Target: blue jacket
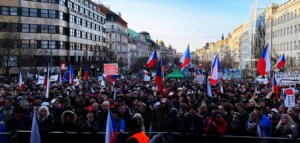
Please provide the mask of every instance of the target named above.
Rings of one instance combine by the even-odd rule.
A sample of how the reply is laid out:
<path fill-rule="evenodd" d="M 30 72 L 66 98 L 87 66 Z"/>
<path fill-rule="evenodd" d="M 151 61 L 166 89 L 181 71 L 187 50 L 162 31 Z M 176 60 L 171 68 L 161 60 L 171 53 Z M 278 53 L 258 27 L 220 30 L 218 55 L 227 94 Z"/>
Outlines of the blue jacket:
<path fill-rule="evenodd" d="M 263 131 L 267 137 L 271 137 L 272 135 L 272 125 L 270 120 L 267 116 L 263 115 L 262 114 L 262 118 L 260 120 L 260 126 L 261 126 Z"/>

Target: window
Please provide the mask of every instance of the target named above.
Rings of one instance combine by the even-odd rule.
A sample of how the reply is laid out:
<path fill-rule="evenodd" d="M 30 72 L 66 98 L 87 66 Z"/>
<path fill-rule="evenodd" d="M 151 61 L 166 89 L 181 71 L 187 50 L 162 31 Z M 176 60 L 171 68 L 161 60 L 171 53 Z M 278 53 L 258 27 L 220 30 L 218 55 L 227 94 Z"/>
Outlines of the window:
<path fill-rule="evenodd" d="M 294 28 L 294 33 L 297 33 L 297 25 L 295 25 Z"/>
<path fill-rule="evenodd" d="M 54 10 L 49 10 L 49 18 L 54 18 L 52 19 L 56 18 L 56 11 Z"/>
<path fill-rule="evenodd" d="M 66 42 L 62 42 L 61 40 L 60 45 L 60 49 L 66 49 Z"/>
<path fill-rule="evenodd" d="M 66 5 L 66 0 L 60 0 L 60 4 L 64 6 Z"/>
<path fill-rule="evenodd" d="M 29 24 L 22 24 L 22 28 L 21 31 L 24 32 L 29 32 Z"/>
<path fill-rule="evenodd" d="M 76 4 L 74 4 L 74 9 L 77 13 L 78 9 L 78 5 Z"/>
<path fill-rule="evenodd" d="M 37 9 L 32 9 L 31 7 L 30 12 L 30 17 L 37 17 Z"/>
<path fill-rule="evenodd" d="M 49 33 L 56 33 L 56 29 L 54 25 L 49 25 Z"/>
<path fill-rule="evenodd" d="M 79 50 L 81 50 L 81 44 L 77 43 L 76 45 L 76 49 Z"/>
<path fill-rule="evenodd" d="M 37 48 L 37 41 L 35 40 L 30 40 L 30 48 Z"/>
<path fill-rule="evenodd" d="M 9 15 L 9 7 L 1 7 L 1 14 L 4 15 Z"/>
<path fill-rule="evenodd" d="M 12 32 L 18 32 L 18 24 L 14 23 L 10 24 L 9 25 L 9 31 Z"/>
<path fill-rule="evenodd" d="M 48 41 L 41 41 L 41 48 L 47 49 L 48 47 Z"/>
<path fill-rule="evenodd" d="M 287 29 L 287 35 L 289 35 L 289 26 Z"/>
<path fill-rule="evenodd" d="M 81 38 L 81 31 L 77 30 L 76 33 L 76 37 Z"/>
<path fill-rule="evenodd" d="M 41 2 L 48 2 L 48 0 L 41 0 Z"/>
<path fill-rule="evenodd" d="M 82 19 L 82 26 L 86 27 L 86 20 Z"/>
<path fill-rule="evenodd" d="M 22 48 L 29 48 L 30 46 L 30 41 L 28 40 L 22 40 L 21 42 Z"/>
<path fill-rule="evenodd" d="M 56 41 L 49 41 L 49 48 L 51 49 L 55 49 L 56 45 Z"/>
<path fill-rule="evenodd" d="M 89 11 L 85 9 L 85 15 L 88 16 L 89 15 Z"/>
<path fill-rule="evenodd" d="M 64 19 L 63 14 L 63 12 L 59 12 L 59 19 L 62 20 Z"/>
<path fill-rule="evenodd" d="M 82 14 L 84 14 L 84 8 L 83 7 L 79 7 L 81 15 Z"/>
<path fill-rule="evenodd" d="M 48 10 L 42 9 L 41 12 L 41 17 L 44 18 L 48 18 Z"/>
<path fill-rule="evenodd" d="M 68 8 L 72 8 L 72 2 L 70 1 L 68 1 Z"/>
<path fill-rule="evenodd" d="M 49 32 L 48 27 L 48 25 L 41 25 L 41 33 L 48 33 Z"/>
<path fill-rule="evenodd" d="M 75 43 L 70 43 L 70 50 L 74 50 L 75 48 Z"/>
<path fill-rule="evenodd" d="M 36 33 L 37 31 L 37 25 L 33 24 L 30 24 L 30 32 L 32 33 Z"/>
<path fill-rule="evenodd" d="M 88 22 L 87 23 L 87 27 L 90 28 L 90 24 L 92 23 Z"/>
<path fill-rule="evenodd" d="M 74 29 L 70 29 L 70 36 L 75 36 L 75 33 Z"/>
<path fill-rule="evenodd" d="M 76 24 L 81 25 L 81 18 L 77 17 L 76 20 L 77 21 Z"/>
<path fill-rule="evenodd" d="M 49 0 L 50 3 L 56 3 L 56 0 Z"/>
<path fill-rule="evenodd" d="M 22 16 L 29 16 L 29 8 L 22 8 Z"/>
<path fill-rule="evenodd" d="M 87 33 L 87 39 L 90 40 L 91 38 L 91 34 L 89 33 Z"/>
<path fill-rule="evenodd" d="M 92 29 L 95 30 L 96 28 L 95 29 L 95 25 L 96 24 L 92 23 Z"/>
<path fill-rule="evenodd" d="M 71 15 L 70 16 L 70 22 L 75 23 L 75 16 Z"/>
<path fill-rule="evenodd" d="M 10 15 L 17 16 L 18 14 L 18 8 L 14 7 L 11 7 L 10 10 Z"/>
<path fill-rule="evenodd" d="M 82 38 L 85 39 L 86 39 L 86 32 L 82 32 L 81 35 L 82 33 Z"/>

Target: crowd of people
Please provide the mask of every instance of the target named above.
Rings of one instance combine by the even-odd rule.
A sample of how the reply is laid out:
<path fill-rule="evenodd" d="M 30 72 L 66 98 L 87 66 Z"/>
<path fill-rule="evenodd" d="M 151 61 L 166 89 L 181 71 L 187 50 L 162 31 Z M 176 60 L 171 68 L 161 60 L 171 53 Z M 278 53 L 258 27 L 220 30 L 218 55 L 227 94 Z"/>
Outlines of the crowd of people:
<path fill-rule="evenodd" d="M 87 81 L 83 81 L 78 85 L 56 82 L 52 83 L 49 92 L 49 98 L 45 98 L 45 90 L 43 85 L 36 85 L 34 81 L 26 80 L 25 85 L 25 89 L 21 90 L 16 83 L 0 83 L 0 132 L 9 132 L 13 135 L 18 130 L 31 130 L 31 124 L 34 112 L 37 112 L 40 132 L 43 140 L 46 134 L 52 131 L 60 131 L 64 133 L 77 132 L 75 133 L 89 132 L 94 133 L 101 132 L 105 132 L 107 116 L 110 110 L 117 124 L 117 130 L 121 134 L 118 138 L 117 142 L 124 142 L 133 143 L 138 141 L 121 136 L 135 127 L 141 132 L 169 132 L 176 133 L 171 138 L 172 142 L 197 142 L 206 135 L 206 140 L 213 142 L 224 142 L 224 138 L 217 138 L 224 135 L 257 137 L 252 140 L 245 138 L 240 139 L 230 138 L 227 142 L 259 142 L 294 142 L 298 137 L 300 118 L 300 99 L 299 92 L 295 92 L 296 102 L 295 107 L 291 108 L 285 107 L 284 101 L 282 96 L 276 97 L 272 92 L 270 84 L 255 83 L 253 78 L 241 79 L 219 80 L 219 82 L 211 87 L 212 93 L 212 97 L 208 97 L 206 89 L 206 84 L 200 84 L 192 79 L 177 79 L 171 80 L 165 79 L 164 84 L 163 93 L 157 92 L 154 81 L 147 82 L 142 79 L 138 78 L 123 79 L 119 78 L 112 83 L 107 79 L 104 86 L 97 78 L 91 78 Z M 292 140 L 280 140 L 262 139 L 258 137 L 276 137 L 289 138 Z M 0 142 L 10 142 L 4 135 L 0 135 Z M 155 134 L 151 133 L 148 136 L 153 139 Z M 165 142 L 163 137 L 159 142 Z M 223 91 L 219 90 L 222 84 Z M 86 141 L 93 138 L 85 138 Z M 132 123 L 133 118 L 136 124 Z M 297 91 L 299 86 L 295 86 Z"/>

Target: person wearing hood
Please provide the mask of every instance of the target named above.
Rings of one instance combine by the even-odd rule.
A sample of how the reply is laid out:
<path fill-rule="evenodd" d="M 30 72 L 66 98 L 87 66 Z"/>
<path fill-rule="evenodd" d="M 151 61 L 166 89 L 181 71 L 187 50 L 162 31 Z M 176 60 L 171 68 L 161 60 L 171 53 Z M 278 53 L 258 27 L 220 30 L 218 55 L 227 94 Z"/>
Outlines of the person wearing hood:
<path fill-rule="evenodd" d="M 73 111 L 67 110 L 63 112 L 61 116 L 61 123 L 59 127 L 59 130 L 66 133 L 71 132 L 75 132 L 77 131 L 77 127 L 76 124 L 77 118 L 76 114 Z"/>

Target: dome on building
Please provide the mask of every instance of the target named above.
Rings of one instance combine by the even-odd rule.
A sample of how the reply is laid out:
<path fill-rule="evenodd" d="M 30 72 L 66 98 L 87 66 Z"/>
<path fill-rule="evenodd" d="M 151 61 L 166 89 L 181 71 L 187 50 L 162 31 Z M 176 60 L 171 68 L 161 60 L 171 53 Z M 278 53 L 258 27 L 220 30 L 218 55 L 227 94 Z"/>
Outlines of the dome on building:
<path fill-rule="evenodd" d="M 172 47 L 170 43 L 168 47 L 170 49 L 172 49 Z"/>
<path fill-rule="evenodd" d="M 165 47 L 165 45 L 163 41 L 161 40 L 157 40 L 157 44 L 161 47 Z"/>

